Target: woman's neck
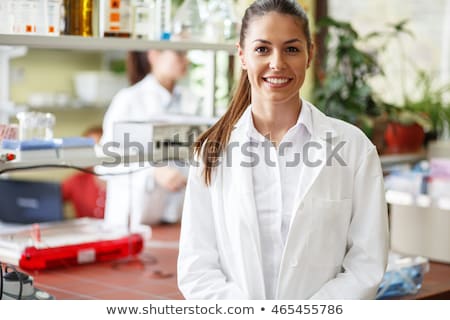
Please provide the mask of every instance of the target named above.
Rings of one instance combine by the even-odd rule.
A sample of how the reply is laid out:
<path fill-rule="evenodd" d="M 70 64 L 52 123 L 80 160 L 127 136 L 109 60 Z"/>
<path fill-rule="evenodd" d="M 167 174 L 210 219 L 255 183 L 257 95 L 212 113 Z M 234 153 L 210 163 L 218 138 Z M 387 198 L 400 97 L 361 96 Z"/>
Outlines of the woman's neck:
<path fill-rule="evenodd" d="M 269 135 L 271 141 L 278 146 L 282 139 L 289 129 L 296 124 L 301 110 L 302 104 L 301 99 L 295 99 L 290 103 L 283 103 L 279 104 L 267 103 L 265 104 L 252 101 L 252 116 L 255 127 L 258 132 L 265 136 Z"/>
<path fill-rule="evenodd" d="M 155 78 L 160 84 L 163 87 L 169 92 L 172 93 L 174 89 L 176 83 L 175 80 L 171 79 L 160 74 L 154 73 L 153 74 L 153 75 Z"/>

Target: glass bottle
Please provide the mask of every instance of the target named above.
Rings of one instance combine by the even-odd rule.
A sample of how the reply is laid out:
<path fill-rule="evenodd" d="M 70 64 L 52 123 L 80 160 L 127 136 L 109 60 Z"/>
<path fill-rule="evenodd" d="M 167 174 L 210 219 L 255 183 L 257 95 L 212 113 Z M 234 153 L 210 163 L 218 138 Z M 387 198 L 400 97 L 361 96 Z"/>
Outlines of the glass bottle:
<path fill-rule="evenodd" d="M 231 0 L 210 0 L 208 6 L 208 15 L 205 22 L 205 40 L 209 42 L 219 42 L 232 41 L 237 39 L 239 31 L 239 23 Z"/>
<path fill-rule="evenodd" d="M 203 40 L 203 20 L 200 13 L 200 8 L 198 0 L 184 0 L 184 1 L 177 11 L 173 20 L 172 31 L 172 35 L 175 39 L 180 40 L 188 40 L 199 41 Z"/>
<path fill-rule="evenodd" d="M 92 0 L 65 0 L 66 22 L 66 33 L 72 35 L 78 35 L 88 37 L 93 35 L 92 20 Z"/>

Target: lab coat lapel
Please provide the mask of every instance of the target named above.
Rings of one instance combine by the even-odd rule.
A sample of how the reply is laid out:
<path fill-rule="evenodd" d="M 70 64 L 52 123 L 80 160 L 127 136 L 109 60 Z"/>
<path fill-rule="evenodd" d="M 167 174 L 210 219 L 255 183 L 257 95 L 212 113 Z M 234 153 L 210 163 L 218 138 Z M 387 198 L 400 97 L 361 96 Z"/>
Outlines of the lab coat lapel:
<path fill-rule="evenodd" d="M 303 151 L 302 157 L 304 166 L 300 180 L 301 181 L 300 187 L 297 191 L 296 202 L 295 202 L 293 214 L 291 220 L 291 224 L 303 202 L 306 196 L 324 167 L 327 165 L 329 151 L 332 150 L 333 140 L 337 135 L 330 123 L 329 118 L 313 106 L 309 105 L 312 111 L 312 117 L 313 127 L 310 140 L 306 145 Z"/>
<path fill-rule="evenodd" d="M 233 202 L 231 206 L 234 210 L 230 214 L 233 220 L 229 220 L 230 224 L 227 228 L 232 228 L 231 232 L 235 235 L 233 241 L 238 241 L 237 246 L 242 248 L 242 252 L 236 252 L 243 264 L 243 277 L 252 284 L 249 288 L 257 289 L 260 292 L 252 292 L 257 296 L 265 296 L 264 291 L 264 283 L 259 226 L 256 208 L 253 185 L 252 167 L 242 165 L 251 163 L 251 157 L 243 154 L 241 147 L 250 141 L 245 131 L 238 128 L 229 142 L 237 141 L 239 146 L 233 150 L 233 160 L 231 168 L 231 180 L 228 187 L 231 188 L 229 201 Z M 251 250 L 246 249 L 251 248 Z"/>
<path fill-rule="evenodd" d="M 242 153 L 241 146 L 250 142 L 250 141 L 246 133 L 241 130 L 238 134 L 239 144 L 239 151 L 236 151 L 236 158 L 237 162 L 233 165 L 239 178 L 239 183 L 231 187 L 236 189 L 240 200 L 237 204 L 240 206 L 239 210 L 242 215 L 241 218 L 246 225 L 249 233 L 248 236 L 255 245 L 257 249 L 258 260 L 261 261 L 261 254 L 259 226 L 258 222 L 254 192 L 253 182 L 252 169 L 249 165 L 252 161 L 251 157 Z"/>
<path fill-rule="evenodd" d="M 305 167 L 300 178 L 301 183 L 297 193 L 294 209 L 291 219 L 286 244 L 283 251 L 281 262 L 277 288 L 277 297 L 284 296 L 288 293 L 285 291 L 292 287 L 293 284 L 287 283 L 283 277 L 287 272 L 290 265 L 297 265 L 303 257 L 296 256 L 292 257 L 293 252 L 297 251 L 302 252 L 304 250 L 295 250 L 295 248 L 302 248 L 306 246 L 309 236 L 305 235 L 302 239 L 304 239 L 304 243 L 293 242 L 291 234 L 297 232 L 295 220 L 303 211 L 304 203 L 309 192 L 320 174 L 327 163 L 327 158 L 333 139 L 337 134 L 332 128 L 327 117 L 310 104 L 312 111 L 313 130 L 310 141 L 308 143 L 309 147 L 305 148 L 303 158 Z M 304 232 L 308 232 L 309 228 L 304 228 Z M 303 223 L 308 223 L 305 219 Z"/>

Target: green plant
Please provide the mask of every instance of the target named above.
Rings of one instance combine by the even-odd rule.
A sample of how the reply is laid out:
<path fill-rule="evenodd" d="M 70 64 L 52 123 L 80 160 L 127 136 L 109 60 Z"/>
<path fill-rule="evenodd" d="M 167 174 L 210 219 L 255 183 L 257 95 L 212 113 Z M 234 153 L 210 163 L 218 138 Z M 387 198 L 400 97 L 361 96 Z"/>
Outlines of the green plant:
<path fill-rule="evenodd" d="M 450 103 L 445 101 L 444 95 L 450 92 L 450 84 L 440 86 L 436 86 L 430 73 L 420 69 L 416 69 L 416 75 L 417 79 L 414 87 L 415 91 L 414 97 L 405 96 L 403 105 L 397 105 L 385 104 L 390 119 L 397 122 L 408 124 L 415 122 L 422 126 L 425 131 L 434 133 L 440 137 L 448 127 L 450 123 Z"/>
<path fill-rule="evenodd" d="M 384 36 L 385 40 L 381 47 L 381 51 L 385 49 L 391 41 L 395 41 L 401 56 L 401 60 L 403 65 L 398 79 L 401 86 L 401 101 L 394 103 L 383 103 L 384 109 L 387 113 L 390 121 L 406 124 L 418 123 L 426 132 L 433 132 L 438 136 L 442 135 L 443 131 L 447 129 L 450 121 L 450 103 L 445 101 L 444 95 L 450 92 L 450 84 L 438 86 L 435 82 L 432 74 L 418 67 L 411 59 L 406 56 L 401 35 L 407 35 L 414 38 L 414 34 L 407 28 L 408 20 L 403 20 L 398 23 L 389 25 L 388 31 L 384 33 L 373 33 L 379 36 Z M 406 78 L 404 71 L 406 68 L 406 64 L 410 64 L 413 73 L 408 76 L 415 77 L 415 82 L 412 90 L 407 90 L 405 82 Z"/>
<path fill-rule="evenodd" d="M 362 128 L 369 137 L 373 128 L 373 118 L 380 114 L 381 108 L 368 81 L 372 77 L 382 72 L 374 54 L 363 50 L 359 48 L 366 40 L 357 33 L 350 23 L 338 21 L 328 17 L 322 20 L 317 24 L 321 28 L 328 27 L 328 35 L 326 41 L 328 49 L 327 60 L 323 71 L 324 77 L 318 81 L 314 94 L 314 101 L 316 105 L 328 115 L 356 124 Z"/>

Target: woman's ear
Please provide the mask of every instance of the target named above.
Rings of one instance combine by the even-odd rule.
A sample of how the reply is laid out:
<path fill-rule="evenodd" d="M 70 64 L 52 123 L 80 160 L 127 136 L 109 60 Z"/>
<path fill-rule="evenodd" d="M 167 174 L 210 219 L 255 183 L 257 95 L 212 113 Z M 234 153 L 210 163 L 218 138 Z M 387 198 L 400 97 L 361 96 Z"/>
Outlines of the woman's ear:
<path fill-rule="evenodd" d="M 242 48 L 239 43 L 236 46 L 238 50 L 238 53 L 241 64 L 242 69 L 246 70 L 247 69 L 245 61 L 245 57 L 244 52 Z"/>

